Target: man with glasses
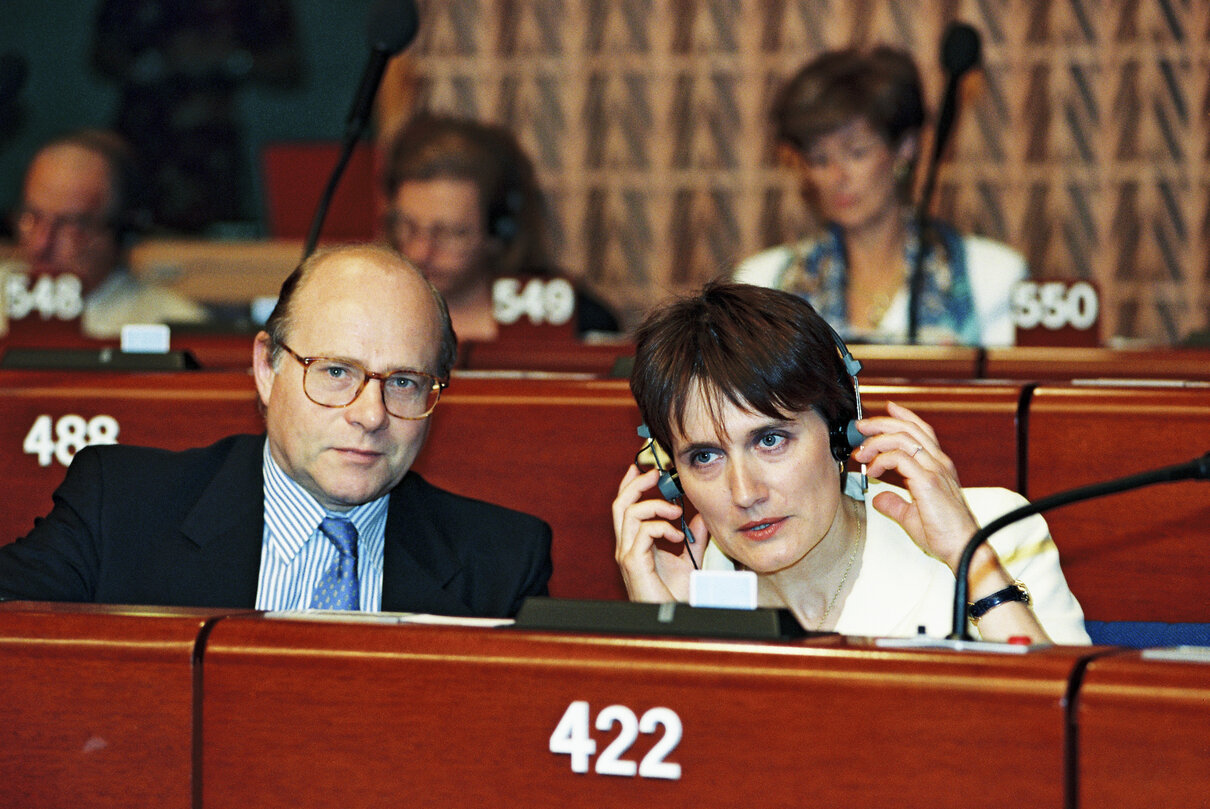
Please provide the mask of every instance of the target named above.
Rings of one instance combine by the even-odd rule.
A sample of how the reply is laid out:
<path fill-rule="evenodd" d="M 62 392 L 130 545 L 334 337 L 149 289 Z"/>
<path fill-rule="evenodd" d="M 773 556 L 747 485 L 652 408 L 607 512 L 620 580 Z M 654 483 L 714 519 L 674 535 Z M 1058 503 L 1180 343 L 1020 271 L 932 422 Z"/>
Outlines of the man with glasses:
<path fill-rule="evenodd" d="M 86 337 L 114 338 L 127 323 L 198 322 L 206 318 L 206 309 L 166 288 L 138 280 L 124 266 L 136 227 L 132 157 L 125 142 L 116 134 L 100 130 L 84 130 L 55 139 L 42 146 L 31 160 L 24 177 L 21 202 L 13 213 L 13 228 L 17 241 L 17 261 L 2 268 L 6 316 L 13 322 L 32 316 L 43 319 L 81 320 L 81 328 Z M 46 300 L 54 300 L 54 312 L 44 311 Z M 38 292 L 53 287 L 53 296 Z"/>
<path fill-rule="evenodd" d="M 442 297 L 409 263 L 383 247 L 356 245 L 313 254 L 284 282 L 277 306 L 253 345 L 253 372 L 267 427 L 265 436 L 232 436 L 209 447 L 179 453 L 119 446 L 87 448 L 78 453 L 55 497 L 55 509 L 25 538 L 0 549 L 0 598 L 280 609 L 318 608 L 488 616 L 513 616 L 526 596 L 545 594 L 551 571 L 549 527 L 537 518 L 442 491 L 408 471 L 426 439 L 432 415 L 456 358 L 455 338 Z"/>

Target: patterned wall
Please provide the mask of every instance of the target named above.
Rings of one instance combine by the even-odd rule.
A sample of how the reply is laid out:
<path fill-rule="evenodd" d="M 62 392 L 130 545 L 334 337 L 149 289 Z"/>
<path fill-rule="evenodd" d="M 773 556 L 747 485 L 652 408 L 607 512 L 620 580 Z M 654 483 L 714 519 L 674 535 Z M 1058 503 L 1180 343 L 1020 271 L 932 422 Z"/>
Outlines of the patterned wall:
<path fill-rule="evenodd" d="M 938 104 L 945 79 L 938 65 L 938 43 L 949 20 L 964 19 L 981 32 L 985 69 L 964 81 L 962 116 L 937 188 L 937 210 L 961 227 L 1009 242 L 1027 254 L 1035 277 L 1093 278 L 1102 290 L 1104 335 L 1168 343 L 1206 325 L 1210 178 L 1207 135 L 1210 0 L 547 0 L 428 0 L 422 3 L 422 32 L 406 56 L 412 82 L 396 87 L 395 110 L 415 103 L 510 124 L 535 158 L 554 213 L 556 245 L 564 265 L 624 311 L 630 323 L 655 299 L 698 285 L 763 246 L 783 240 L 810 225 L 791 178 L 777 166 L 766 122 L 767 101 L 784 76 L 822 49 L 857 43 L 890 42 L 917 53 L 931 103 Z"/>

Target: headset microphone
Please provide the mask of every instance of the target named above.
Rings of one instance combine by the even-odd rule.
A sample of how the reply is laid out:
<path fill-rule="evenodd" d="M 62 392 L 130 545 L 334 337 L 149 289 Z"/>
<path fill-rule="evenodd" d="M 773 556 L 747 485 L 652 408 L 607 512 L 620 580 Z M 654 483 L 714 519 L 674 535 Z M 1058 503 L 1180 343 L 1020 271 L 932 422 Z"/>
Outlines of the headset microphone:
<path fill-rule="evenodd" d="M 644 456 L 649 454 L 652 464 L 661 472 L 657 481 L 657 489 L 665 499 L 682 506 L 681 527 L 687 542 L 686 549 L 695 570 L 700 568 L 689 546 L 696 542 L 685 519 L 683 502 L 684 494 L 679 481 L 679 477 L 669 455 L 660 444 L 653 439 L 646 424 L 641 424 L 637 429 L 638 436 L 648 440 L 637 454 L 635 459 L 636 465 L 642 465 L 645 460 Z"/>

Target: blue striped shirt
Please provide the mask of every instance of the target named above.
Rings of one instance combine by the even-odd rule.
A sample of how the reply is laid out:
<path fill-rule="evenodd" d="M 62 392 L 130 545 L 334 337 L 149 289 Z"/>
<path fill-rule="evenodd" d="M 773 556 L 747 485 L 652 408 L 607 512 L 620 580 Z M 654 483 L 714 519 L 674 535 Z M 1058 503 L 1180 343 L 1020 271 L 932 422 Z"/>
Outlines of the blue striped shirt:
<path fill-rule="evenodd" d="M 379 611 L 381 606 L 384 534 L 389 494 L 342 513 L 328 512 L 300 485 L 283 472 L 273 459 L 266 441 L 263 457 L 264 501 L 264 528 L 256 605 L 260 610 L 296 610 L 308 608 L 312 594 L 321 576 L 339 557 L 337 549 L 317 528 L 324 516 L 338 516 L 350 519 L 358 531 L 358 573 L 360 586 L 359 603 L 361 611 Z"/>

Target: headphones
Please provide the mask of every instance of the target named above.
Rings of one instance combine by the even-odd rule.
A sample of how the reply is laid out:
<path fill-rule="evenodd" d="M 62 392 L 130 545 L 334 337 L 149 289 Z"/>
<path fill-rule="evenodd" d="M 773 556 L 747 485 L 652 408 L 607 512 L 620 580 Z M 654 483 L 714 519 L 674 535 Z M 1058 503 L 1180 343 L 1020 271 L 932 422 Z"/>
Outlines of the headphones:
<path fill-rule="evenodd" d="M 487 215 L 488 230 L 490 235 L 507 245 L 516 239 L 520 232 L 522 216 L 526 201 L 526 184 L 523 170 L 502 156 L 501 174 L 499 180 L 498 193 L 494 194 Z"/>
<path fill-rule="evenodd" d="M 858 376 L 863 366 L 851 353 L 838 333 L 830 324 L 826 324 L 841 358 L 847 375 L 853 384 L 856 418 L 845 423 L 837 422 L 828 426 L 831 453 L 834 459 L 842 463 L 848 459 L 852 451 L 866 439 L 858 430 L 856 424 L 863 416 Z M 677 471 L 668 452 L 653 439 L 646 424 L 642 424 L 637 429 L 638 435 L 648 440 L 636 455 L 635 462 L 639 465 L 653 465 L 661 471 L 656 486 L 666 500 L 676 501 L 684 496 Z M 865 488 L 864 465 L 862 487 Z"/>
<path fill-rule="evenodd" d="M 844 341 L 833 327 L 825 322 L 839 353 L 847 374 L 852 383 L 854 395 L 856 418 L 845 424 L 835 423 L 829 425 L 829 435 L 832 454 L 837 461 L 842 462 L 848 459 L 852 451 L 864 441 L 866 437 L 857 430 L 856 422 L 863 417 L 863 412 L 858 377 L 862 367 L 861 363 L 852 355 Z"/>
<path fill-rule="evenodd" d="M 507 245 L 518 236 L 520 228 L 519 221 L 521 210 L 523 206 L 523 194 L 518 188 L 512 188 L 506 192 L 489 213 L 488 228 L 491 235 Z"/>

